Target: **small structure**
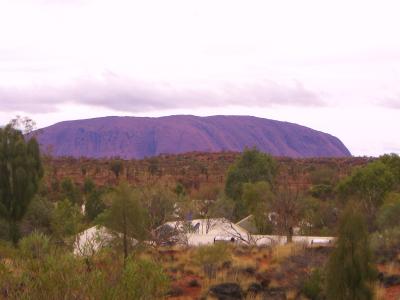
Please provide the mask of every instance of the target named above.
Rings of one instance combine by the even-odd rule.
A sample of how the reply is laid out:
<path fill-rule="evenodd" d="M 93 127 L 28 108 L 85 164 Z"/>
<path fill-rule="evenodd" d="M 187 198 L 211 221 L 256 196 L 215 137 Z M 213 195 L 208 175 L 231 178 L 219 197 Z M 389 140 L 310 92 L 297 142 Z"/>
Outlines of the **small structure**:
<path fill-rule="evenodd" d="M 95 253 L 104 248 L 109 247 L 116 242 L 115 238 L 122 238 L 122 233 L 114 232 L 103 226 L 93 226 L 78 234 L 75 238 L 74 247 L 73 251 L 75 255 L 88 256 L 94 255 Z M 131 245 L 135 245 L 139 242 L 133 238 L 129 238 L 129 242 Z"/>
<path fill-rule="evenodd" d="M 174 237 L 177 243 L 185 244 L 195 246 L 205 244 L 212 244 L 215 240 L 222 241 L 231 241 L 233 240 L 237 243 L 249 243 L 251 239 L 251 236 L 249 232 L 241 227 L 224 218 L 209 218 L 207 219 L 197 219 L 185 221 L 180 221 L 168 222 L 159 227 L 157 230 L 174 233 Z"/>
<path fill-rule="evenodd" d="M 89 228 L 82 232 L 77 235 L 74 244 L 74 254 L 79 255 L 86 256 L 90 256 L 98 251 L 103 248 L 109 246 L 113 238 L 112 234 L 110 233 L 108 229 L 102 226 L 94 226 Z"/>

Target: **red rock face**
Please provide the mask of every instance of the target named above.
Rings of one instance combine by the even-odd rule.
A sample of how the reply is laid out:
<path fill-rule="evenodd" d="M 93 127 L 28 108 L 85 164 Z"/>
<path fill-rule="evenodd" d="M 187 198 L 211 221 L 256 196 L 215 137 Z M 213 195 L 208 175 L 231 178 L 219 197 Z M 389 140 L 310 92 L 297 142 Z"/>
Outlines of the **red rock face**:
<path fill-rule="evenodd" d="M 41 146 L 44 151 L 51 149 L 51 153 L 55 156 L 89 157 L 96 158 L 105 157 L 140 158 L 154 156 L 161 154 L 175 154 L 193 151 L 212 152 L 225 151 L 241 151 L 246 147 L 256 147 L 260 150 L 276 156 L 301 157 L 345 157 L 351 155 L 349 151 L 338 138 L 306 127 L 291 123 L 246 116 L 221 116 L 201 117 L 181 115 L 156 118 L 122 117 L 108 117 L 92 119 L 61 122 L 43 129 L 38 137 Z"/>

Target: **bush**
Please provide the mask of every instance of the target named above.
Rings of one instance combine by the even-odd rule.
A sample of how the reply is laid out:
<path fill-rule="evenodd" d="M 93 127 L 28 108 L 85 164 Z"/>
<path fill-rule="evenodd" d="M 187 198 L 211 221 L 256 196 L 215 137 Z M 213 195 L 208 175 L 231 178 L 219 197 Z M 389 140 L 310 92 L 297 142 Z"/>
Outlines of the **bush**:
<path fill-rule="evenodd" d="M 377 224 L 380 229 L 389 229 L 400 225 L 399 219 L 400 211 L 400 195 L 396 194 L 391 194 L 392 197 L 388 197 L 387 201 L 382 205 L 378 212 L 377 220 Z"/>
<path fill-rule="evenodd" d="M 154 262 L 149 260 L 140 259 L 136 260 L 128 258 L 120 283 L 116 290 L 115 299 L 141 299 L 145 300 L 149 299 L 159 299 L 166 295 L 170 285 L 168 277 L 164 272 L 161 266 Z"/>
<path fill-rule="evenodd" d="M 231 255 L 229 246 L 223 243 L 216 243 L 218 244 L 204 246 L 200 246 L 197 250 L 194 257 L 195 261 L 199 263 L 203 268 L 204 274 L 209 278 L 215 278 L 216 274 L 216 270 L 219 265 L 226 261 L 231 260 Z"/>
<path fill-rule="evenodd" d="M 398 251 L 400 251 L 400 226 L 378 232 L 373 233 L 371 236 L 371 248 L 381 262 L 393 260 L 397 255 Z"/>
<path fill-rule="evenodd" d="M 37 232 L 33 232 L 32 234 L 20 240 L 19 243 L 20 251 L 23 258 L 36 259 L 42 259 L 50 253 L 50 239 L 42 233 Z"/>
<path fill-rule="evenodd" d="M 324 278 L 323 277 L 323 272 L 319 269 L 314 269 L 311 273 L 310 275 L 304 283 L 302 289 L 302 293 L 307 297 L 313 300 L 322 299 L 323 283 Z"/>
<path fill-rule="evenodd" d="M 25 236 L 35 231 L 39 231 L 48 234 L 51 232 L 51 220 L 54 207 L 53 203 L 51 203 L 48 199 L 44 197 L 36 196 L 32 201 L 29 206 L 27 212 L 22 221 L 21 227 L 21 231 Z"/>

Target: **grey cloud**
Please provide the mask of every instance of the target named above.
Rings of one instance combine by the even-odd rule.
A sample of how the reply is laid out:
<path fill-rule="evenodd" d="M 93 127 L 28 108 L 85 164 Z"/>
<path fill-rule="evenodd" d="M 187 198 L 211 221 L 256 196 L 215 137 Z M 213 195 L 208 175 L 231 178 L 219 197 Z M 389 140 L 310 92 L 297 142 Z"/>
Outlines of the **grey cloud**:
<path fill-rule="evenodd" d="M 288 86 L 269 80 L 263 80 L 256 82 L 244 84 L 227 83 L 216 85 L 203 84 L 195 87 L 191 86 L 174 85 L 166 82 L 145 82 L 124 78 L 111 73 L 98 80 L 90 78 L 79 80 L 62 87 L 37 87 L 29 89 L 4 88 L 0 87 L 0 101 L 1 109 L 6 111 L 19 110 L 27 112 L 47 112 L 55 110 L 57 104 L 72 102 L 94 106 L 100 106 L 119 111 L 144 112 L 155 109 L 159 110 L 170 109 L 239 105 L 258 107 L 273 106 L 321 106 L 326 105 L 319 95 L 305 88 L 302 84 L 297 82 L 293 85 Z"/>

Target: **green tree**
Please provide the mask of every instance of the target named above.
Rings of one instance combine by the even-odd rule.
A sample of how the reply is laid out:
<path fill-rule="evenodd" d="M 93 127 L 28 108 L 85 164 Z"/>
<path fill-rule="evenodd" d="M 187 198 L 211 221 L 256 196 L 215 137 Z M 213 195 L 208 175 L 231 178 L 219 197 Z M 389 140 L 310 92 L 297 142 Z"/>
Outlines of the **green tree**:
<path fill-rule="evenodd" d="M 85 210 L 85 214 L 87 218 L 91 221 L 95 220 L 97 216 L 101 214 L 105 209 L 106 207 L 103 201 L 102 197 L 102 193 L 99 189 L 95 189 L 89 193 L 86 197 Z"/>
<path fill-rule="evenodd" d="M 349 205 L 343 213 L 339 227 L 338 238 L 335 248 L 331 255 L 327 266 L 326 289 L 327 299 L 338 300 L 364 300 L 373 299 L 373 284 L 376 278 L 376 271 L 372 261 L 372 257 L 369 245 L 369 237 L 366 222 L 363 216 L 357 208 Z"/>
<path fill-rule="evenodd" d="M 393 188 L 394 178 L 393 174 L 389 168 L 382 162 L 378 160 L 368 164 L 367 166 L 358 169 L 350 176 L 341 181 L 338 186 L 339 195 L 344 199 L 350 199 L 354 197 L 361 199 L 365 209 L 371 216 L 383 202 L 385 197 L 391 190 Z"/>
<path fill-rule="evenodd" d="M 394 183 L 397 189 L 397 191 L 400 191 L 400 156 L 397 154 L 385 154 L 378 159 L 383 163 L 389 168 L 392 173 L 394 177 Z"/>
<path fill-rule="evenodd" d="M 21 231 L 24 236 L 35 231 L 41 232 L 47 234 L 51 234 L 51 224 L 54 204 L 45 197 L 40 196 L 36 195 L 31 202 L 24 217 L 21 222 Z"/>
<path fill-rule="evenodd" d="M 273 187 L 277 171 L 277 163 L 270 155 L 263 153 L 254 148 L 252 149 L 246 149 L 236 161 L 228 170 L 227 177 L 225 184 L 225 192 L 227 196 L 233 199 L 236 203 L 236 211 L 235 213 L 237 218 L 243 217 L 244 205 L 242 200 L 243 186 L 246 183 L 253 183 L 261 181 L 266 181 Z"/>
<path fill-rule="evenodd" d="M 72 203 L 67 199 L 62 200 L 64 201 L 59 201 L 54 209 L 51 224 L 54 238 L 55 236 L 58 240 L 62 240 L 66 237 L 68 237 L 78 233 L 82 228 L 82 215 L 80 211 L 78 206 Z"/>
<path fill-rule="evenodd" d="M 96 186 L 92 179 L 93 178 L 88 178 L 85 178 L 83 186 L 83 191 L 85 195 L 89 194 L 95 190 L 96 188 Z"/>
<path fill-rule="evenodd" d="M 385 202 L 380 208 L 377 215 L 377 222 L 379 229 L 383 229 L 381 230 L 394 228 L 400 226 L 400 218 L 399 220 L 400 212 L 400 194 L 393 194 L 388 197 L 387 198 Z"/>
<path fill-rule="evenodd" d="M 270 233 L 272 229 L 272 225 L 268 217 L 268 212 L 271 212 L 273 202 L 275 197 L 271 191 L 270 185 L 264 181 L 260 181 L 255 183 L 245 183 L 243 186 L 243 194 L 242 199 L 244 207 L 246 214 L 252 214 L 254 218 L 256 228 L 260 234 L 266 233 Z"/>
<path fill-rule="evenodd" d="M 72 202 L 74 204 L 81 204 L 82 200 L 81 197 L 80 192 L 71 179 L 67 177 L 62 180 L 61 185 L 61 198 L 62 200 L 66 198 Z"/>
<path fill-rule="evenodd" d="M 116 159 L 111 162 L 110 169 L 114 174 L 115 175 L 117 180 L 118 180 L 121 173 L 123 169 L 123 163 L 120 159 Z"/>
<path fill-rule="evenodd" d="M 39 182 L 43 175 L 43 170 L 40 155 L 39 146 L 35 138 L 26 139 L 20 130 L 16 129 L 10 124 L 0 129 L 0 215 L 8 221 L 9 225 L 9 238 L 16 244 L 20 236 L 18 222 L 23 218 L 32 199 L 38 190 L 39 186 Z"/>
<path fill-rule="evenodd" d="M 138 190 L 134 189 L 124 182 L 121 182 L 115 189 L 115 190 L 105 195 L 104 203 L 108 204 L 109 208 L 105 210 L 101 218 L 104 225 L 117 233 L 117 235 L 121 235 L 123 246 L 124 258 L 127 259 L 128 255 L 128 243 L 134 239 L 139 242 L 144 240 L 148 232 L 148 225 L 147 213 L 140 200 L 140 194 Z"/>

